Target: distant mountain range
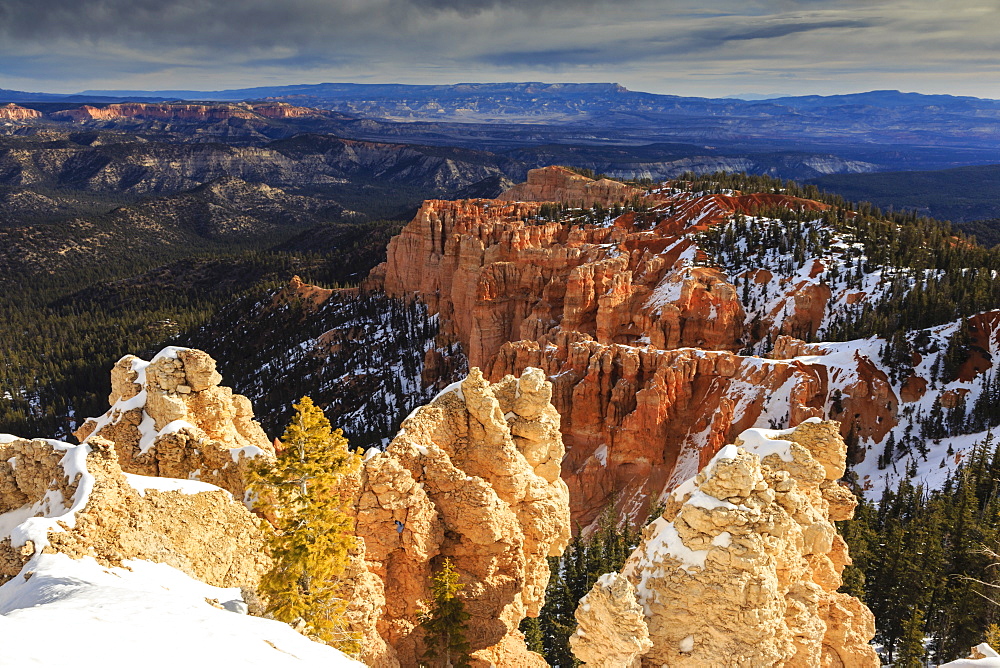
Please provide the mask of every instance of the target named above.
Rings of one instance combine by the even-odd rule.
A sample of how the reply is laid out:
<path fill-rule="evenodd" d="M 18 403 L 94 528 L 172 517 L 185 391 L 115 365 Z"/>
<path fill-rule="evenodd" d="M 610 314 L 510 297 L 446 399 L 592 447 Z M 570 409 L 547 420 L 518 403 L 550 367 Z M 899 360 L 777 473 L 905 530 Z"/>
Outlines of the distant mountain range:
<path fill-rule="evenodd" d="M 765 141 L 772 142 L 807 141 L 825 144 L 893 144 L 968 147 L 1000 147 L 1000 100 L 882 91 L 844 95 L 785 97 L 762 100 L 718 99 L 655 94 L 633 91 L 615 83 L 553 84 L 531 83 L 469 83 L 449 85 L 365 84 L 339 83 L 262 87 L 216 91 L 167 90 L 90 90 L 72 96 L 0 90 L 0 102 L 156 101 L 183 100 L 234 101 L 270 99 L 381 120 L 477 123 L 508 123 L 610 128 L 626 133 L 632 142 L 668 139 L 701 142 Z"/>
<path fill-rule="evenodd" d="M 0 90 L 0 107 L 10 102 L 22 108 L 0 114 L 0 133 L 104 131 L 137 135 L 158 142 L 221 142 L 232 145 L 257 146 L 303 134 L 326 135 L 387 144 L 418 146 L 417 152 L 427 157 L 440 148 L 443 161 L 486 162 L 495 173 L 478 175 L 470 184 L 488 177 L 522 179 L 528 168 L 552 164 L 574 165 L 619 178 L 669 179 L 685 172 L 739 171 L 806 180 L 855 200 L 869 200 L 884 207 L 908 208 L 961 223 L 1000 216 L 994 193 L 1000 192 L 998 169 L 929 173 L 933 171 L 1000 163 L 1000 100 L 884 90 L 844 95 L 813 95 L 753 99 L 680 97 L 632 91 L 616 83 L 523 83 L 430 85 L 328 83 L 205 91 L 181 90 L 91 90 L 69 95 Z M 118 105 L 114 102 L 148 102 L 149 109 Z M 177 107 L 179 101 L 202 102 L 198 109 Z M 977 234 L 989 244 L 1000 240 L 978 229 Z M 452 154 L 456 148 L 476 150 L 475 154 Z"/>

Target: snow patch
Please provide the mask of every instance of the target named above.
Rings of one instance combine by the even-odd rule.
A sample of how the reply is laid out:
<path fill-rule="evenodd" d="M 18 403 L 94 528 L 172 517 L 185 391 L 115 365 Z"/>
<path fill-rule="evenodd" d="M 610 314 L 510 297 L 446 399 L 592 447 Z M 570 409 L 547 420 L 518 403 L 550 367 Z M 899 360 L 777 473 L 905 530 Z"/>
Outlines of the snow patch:
<path fill-rule="evenodd" d="M 594 457 L 599 461 L 602 466 L 607 466 L 608 448 L 606 444 L 602 444 L 594 453 Z"/>
<path fill-rule="evenodd" d="M 122 568 L 103 568 L 91 557 L 75 560 L 63 554 L 39 554 L 21 571 L 31 578 L 18 576 L 0 587 L 0 638 L 4 638 L 0 666 L 85 666 L 98 657 L 104 665 L 161 668 L 184 666 L 232 665 L 274 668 L 311 666 L 329 668 L 358 668 L 362 666 L 331 647 L 310 641 L 283 623 L 228 611 L 242 608 L 240 589 L 208 586 L 165 564 L 137 560 L 125 561 Z M 184 642 L 163 642 L 165 629 Z M 206 600 L 217 600 L 228 610 L 217 609 Z"/>
<path fill-rule="evenodd" d="M 241 457 L 241 456 L 248 459 L 256 457 L 263 454 L 263 450 L 256 446 L 248 445 L 238 448 L 234 448 L 230 449 L 230 455 L 234 463 L 238 463 Z"/>
<path fill-rule="evenodd" d="M 145 476 L 134 474 L 124 473 L 126 480 L 141 496 L 145 496 L 145 492 L 149 490 L 162 491 L 174 491 L 186 494 L 195 494 L 205 492 L 222 491 L 232 497 L 231 493 L 211 484 L 196 480 L 191 480 Z"/>

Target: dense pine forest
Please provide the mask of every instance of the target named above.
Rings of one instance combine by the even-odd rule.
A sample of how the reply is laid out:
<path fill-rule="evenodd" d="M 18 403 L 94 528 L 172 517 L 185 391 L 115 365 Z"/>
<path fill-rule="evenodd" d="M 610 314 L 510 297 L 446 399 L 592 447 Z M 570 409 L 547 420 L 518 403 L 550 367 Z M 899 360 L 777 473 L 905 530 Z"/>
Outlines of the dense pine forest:
<path fill-rule="evenodd" d="M 96 263 L 55 275 L 41 273 L 0 291 L 0 316 L 6 325 L 0 330 L 0 343 L 6 354 L 0 370 L 0 386 L 5 390 L 0 403 L 0 433 L 66 438 L 83 418 L 102 414 L 107 408 L 110 367 L 124 354 L 150 355 L 166 344 L 181 344 L 189 333 L 206 323 L 220 309 L 246 293 L 280 287 L 294 274 L 325 285 L 349 284 L 366 275 L 371 266 L 384 259 L 386 243 L 402 224 L 394 221 L 327 225 L 287 238 L 274 248 L 205 252 L 189 246 L 169 249 L 158 255 L 141 255 L 128 262 Z"/>
<path fill-rule="evenodd" d="M 926 661 L 943 662 L 966 656 L 969 647 L 988 640 L 1000 640 L 1000 633 L 994 625 L 1000 623 L 1000 474 L 1000 443 L 990 435 L 961 463 L 940 490 L 927 490 L 904 479 L 895 490 L 887 490 L 879 501 L 861 501 L 853 520 L 842 523 L 841 531 L 849 545 L 854 564 L 846 569 L 844 590 L 863 599 L 877 619 L 876 641 L 882 646 L 884 658 L 901 667 L 924 666 Z"/>

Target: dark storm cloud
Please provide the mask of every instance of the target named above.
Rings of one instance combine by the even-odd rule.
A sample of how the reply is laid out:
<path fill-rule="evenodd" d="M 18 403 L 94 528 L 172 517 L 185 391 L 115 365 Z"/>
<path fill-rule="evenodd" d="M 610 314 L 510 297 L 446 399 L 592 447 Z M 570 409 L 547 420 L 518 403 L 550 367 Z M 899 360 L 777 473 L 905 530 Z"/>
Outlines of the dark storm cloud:
<path fill-rule="evenodd" d="M 576 65 L 602 63 L 609 64 L 655 60 L 665 57 L 698 52 L 710 51 L 728 42 L 775 39 L 792 35 L 824 30 L 837 30 L 867 28 L 877 25 L 880 21 L 842 20 L 775 23 L 753 27 L 743 24 L 726 29 L 698 30 L 668 38 L 653 37 L 639 42 L 629 38 L 604 43 L 597 47 L 573 47 L 538 50 L 522 50 L 483 54 L 479 58 L 480 62 L 515 66 L 542 63 L 551 68 L 567 65 Z"/>
<path fill-rule="evenodd" d="M 665 92 L 677 84 L 722 86 L 734 80 L 746 91 L 746 76 L 788 87 L 787 79 L 822 82 L 846 72 L 880 72 L 882 77 L 859 78 L 851 87 L 906 87 L 891 78 L 918 69 L 954 80 L 1000 81 L 989 64 L 995 52 L 995 31 L 1000 15 L 989 0 L 953 0 L 946 6 L 936 0 L 889 0 L 879 3 L 851 0 L 499 0 L 111 0 L 0 0 L 0 87 L 28 86 L 62 90 L 117 87 L 235 87 L 274 83 L 362 80 L 433 82 L 557 79 L 615 81 Z"/>
<path fill-rule="evenodd" d="M 786 23 L 763 26 L 743 32 L 737 32 L 722 37 L 722 41 L 731 41 L 765 39 L 773 39 L 787 36 L 798 33 L 805 33 L 820 30 L 866 28 L 872 27 L 878 23 L 877 21 L 840 20 Z"/>
<path fill-rule="evenodd" d="M 605 2 L 605 0 L 546 0 L 542 3 L 537 0 L 409 0 L 414 6 L 431 10 L 446 11 L 453 11 L 464 16 L 475 15 L 486 11 L 514 9 L 523 11 L 536 12 L 541 9 L 548 10 L 554 9 L 571 10 L 589 9 Z M 617 0 L 621 4 L 626 4 L 632 0 Z"/>

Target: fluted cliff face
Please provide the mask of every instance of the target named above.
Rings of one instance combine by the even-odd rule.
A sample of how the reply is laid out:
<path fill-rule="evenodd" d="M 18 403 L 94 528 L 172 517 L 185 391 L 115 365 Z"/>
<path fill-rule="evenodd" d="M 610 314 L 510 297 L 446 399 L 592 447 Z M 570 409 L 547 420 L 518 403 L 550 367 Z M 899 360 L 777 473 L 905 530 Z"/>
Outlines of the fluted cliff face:
<path fill-rule="evenodd" d="M 493 380 L 532 367 L 542 368 L 554 384 L 553 402 L 562 417 L 562 432 L 568 451 L 562 473 L 570 488 L 575 519 L 586 525 L 614 498 L 621 512 L 637 521 L 669 488 L 697 471 L 719 448 L 749 426 L 793 425 L 813 416 L 842 420 L 843 435 L 880 442 L 896 423 L 899 394 L 869 351 L 819 350 L 783 334 L 814 335 L 828 314 L 832 291 L 812 272 L 801 280 L 787 280 L 768 271 L 758 277 L 780 294 L 748 311 L 745 298 L 724 272 L 712 266 L 699 246 L 698 233 L 735 217 L 778 205 L 819 212 L 823 205 L 778 194 L 696 194 L 655 190 L 645 195 L 641 207 L 597 220 L 583 210 L 563 210 L 553 222 L 541 203 L 503 200 L 427 201 L 410 224 L 390 242 L 387 263 L 372 273 L 390 295 L 418 297 L 441 316 L 442 331 L 459 339 L 471 362 Z M 558 202 L 579 191 L 580 176 L 557 167 L 533 172 L 534 181 L 505 195 L 543 193 Z M 738 355 L 737 351 L 765 339 L 776 340 L 771 359 Z M 552 184 L 569 181 L 566 192 Z M 865 454 L 856 450 L 850 454 L 856 461 Z"/>
<path fill-rule="evenodd" d="M 559 431 L 559 415 L 550 403 L 552 387 L 539 369 L 528 369 L 517 378 L 509 376 L 492 385 L 474 368 L 465 380 L 442 392 L 434 401 L 416 411 L 384 452 L 370 451 L 355 489 L 356 534 L 364 541 L 348 575 L 353 592 L 350 614 L 355 630 L 364 636 L 363 658 L 370 666 L 418 666 L 425 647 L 418 619 L 422 606 L 431 600 L 430 579 L 448 557 L 459 575 L 469 619 L 466 636 L 471 644 L 475 666 L 545 667 L 540 656 L 528 651 L 517 626 L 526 615 L 537 616 L 542 605 L 549 574 L 546 557 L 561 555 L 570 538 L 568 491 L 559 474 L 564 450 Z"/>
<path fill-rule="evenodd" d="M 684 483 L 671 496 L 664 514 L 644 530 L 643 540 L 620 574 L 603 576 L 577 608 L 578 631 L 571 639 L 575 654 L 588 665 L 604 666 L 606 657 L 619 657 L 618 666 L 825 666 L 876 667 L 880 662 L 869 642 L 875 631 L 873 615 L 860 601 L 838 591 L 844 566 L 850 563 L 847 547 L 832 522 L 851 518 L 856 502 L 851 492 L 835 482 L 844 474 L 846 447 L 835 423 L 811 420 L 790 431 L 750 430 L 718 452 L 696 477 Z M 621 636 L 619 618 L 636 628 L 631 638 Z M 634 641 L 648 636 L 648 643 Z"/>
<path fill-rule="evenodd" d="M 416 295 L 429 304 L 464 345 L 472 365 L 485 365 L 507 341 L 534 340 L 544 344 L 558 331 L 573 331 L 588 335 L 601 343 L 646 343 L 665 348 L 692 346 L 735 351 L 742 343 L 745 314 L 737 295 L 718 270 L 686 266 L 698 252 L 693 242 L 667 230 L 653 232 L 639 231 L 632 215 L 601 226 L 547 222 L 539 217 L 540 204 L 486 200 L 449 201 L 426 201 L 414 220 L 389 244 L 387 265 L 380 268 L 387 293 L 397 296 Z M 711 212 L 686 210 L 679 216 L 693 218 Z"/>

